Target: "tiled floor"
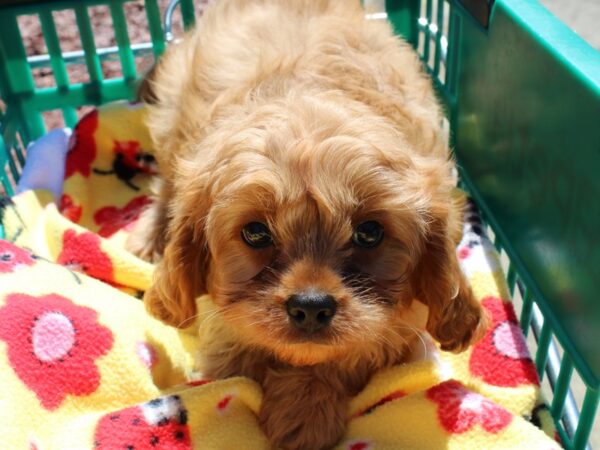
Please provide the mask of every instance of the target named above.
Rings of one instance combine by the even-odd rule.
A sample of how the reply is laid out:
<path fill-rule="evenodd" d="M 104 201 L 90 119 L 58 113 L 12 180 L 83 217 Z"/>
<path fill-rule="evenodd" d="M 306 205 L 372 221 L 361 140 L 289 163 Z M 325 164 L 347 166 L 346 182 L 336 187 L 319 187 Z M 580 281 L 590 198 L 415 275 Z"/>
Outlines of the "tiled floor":
<path fill-rule="evenodd" d="M 552 13 L 558 17 L 595 48 L 600 51 L 600 0 L 540 0 L 541 3 L 549 9 Z"/>
<path fill-rule="evenodd" d="M 564 22 L 584 39 L 597 49 L 600 50 L 600 0 L 539 0 L 543 5 Z M 385 0 L 364 0 L 365 7 L 380 11 L 384 10 Z M 528 0 L 534 2 L 538 0 Z"/>

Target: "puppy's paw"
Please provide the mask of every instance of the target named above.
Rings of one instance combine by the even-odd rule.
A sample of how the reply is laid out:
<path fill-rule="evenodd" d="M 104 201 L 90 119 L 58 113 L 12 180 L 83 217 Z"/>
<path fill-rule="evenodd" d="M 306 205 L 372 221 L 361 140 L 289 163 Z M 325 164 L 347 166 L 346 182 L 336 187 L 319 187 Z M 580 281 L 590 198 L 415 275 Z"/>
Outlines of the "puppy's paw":
<path fill-rule="evenodd" d="M 259 418 L 259 422 L 263 431 L 269 440 L 273 448 L 289 450 L 298 450 L 303 449 L 320 450 L 329 449 L 335 446 L 343 436 L 346 428 L 347 403 L 348 399 L 345 393 L 341 392 L 327 382 L 289 372 L 273 377 L 268 377 Z"/>
<path fill-rule="evenodd" d="M 341 439 L 345 430 L 345 422 L 338 417 L 332 417 L 324 415 L 319 409 L 309 410 L 308 409 L 298 413 L 294 420 L 288 421 L 284 424 L 277 419 L 266 417 L 261 414 L 260 421 L 262 429 L 269 441 L 273 449 L 294 450 L 302 450 L 306 449 L 317 450 L 332 449 Z"/>
<path fill-rule="evenodd" d="M 128 236 L 125 245 L 126 250 L 143 260 L 150 262 L 155 262 L 160 258 L 157 252 L 155 243 L 145 234 L 137 234 L 135 229 L 132 234 Z"/>
<path fill-rule="evenodd" d="M 457 353 L 462 352 L 482 338 L 487 330 L 489 322 L 485 309 L 480 304 L 475 297 L 464 275 L 459 274 L 459 289 L 457 294 L 452 303 L 448 304 L 442 318 L 439 322 L 436 330 L 437 338 L 441 345 L 442 350 Z"/>
<path fill-rule="evenodd" d="M 148 262 L 157 262 L 160 258 L 163 252 L 165 243 L 164 239 L 166 223 L 161 213 L 160 206 L 153 203 L 150 207 L 143 211 L 139 219 L 135 224 L 133 230 L 126 240 L 125 247 L 127 251 Z"/>

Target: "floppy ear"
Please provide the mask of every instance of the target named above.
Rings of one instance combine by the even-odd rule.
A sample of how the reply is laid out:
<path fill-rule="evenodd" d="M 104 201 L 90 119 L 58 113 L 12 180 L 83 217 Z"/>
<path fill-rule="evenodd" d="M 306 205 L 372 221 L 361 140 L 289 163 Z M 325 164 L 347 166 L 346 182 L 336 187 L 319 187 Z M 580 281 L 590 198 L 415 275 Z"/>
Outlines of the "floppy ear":
<path fill-rule="evenodd" d="M 158 65 L 154 64 L 147 72 L 141 80 L 138 85 L 136 95 L 136 101 L 143 102 L 147 104 L 156 104 L 158 99 L 153 85 L 155 81 L 157 70 Z"/>
<path fill-rule="evenodd" d="M 205 281 L 209 258 L 207 245 L 204 237 L 198 237 L 193 225 L 188 217 L 176 216 L 170 222 L 168 233 L 168 241 L 164 251 L 163 258 L 158 263 L 155 269 L 153 283 L 149 290 L 145 292 L 144 301 L 146 308 L 153 316 L 170 325 L 180 328 L 184 328 L 192 324 L 192 319 L 196 313 L 195 299 L 206 292 Z"/>
<path fill-rule="evenodd" d="M 430 229 L 424 253 L 416 273 L 416 297 L 429 307 L 429 315 L 426 329 L 441 345 L 442 350 L 456 352 L 463 351 L 472 343 L 482 337 L 486 326 L 486 319 L 483 309 L 474 296 L 459 266 L 455 250 L 456 240 L 452 214 L 460 213 L 457 208 L 451 215 L 450 220 L 435 220 L 430 225 Z"/>

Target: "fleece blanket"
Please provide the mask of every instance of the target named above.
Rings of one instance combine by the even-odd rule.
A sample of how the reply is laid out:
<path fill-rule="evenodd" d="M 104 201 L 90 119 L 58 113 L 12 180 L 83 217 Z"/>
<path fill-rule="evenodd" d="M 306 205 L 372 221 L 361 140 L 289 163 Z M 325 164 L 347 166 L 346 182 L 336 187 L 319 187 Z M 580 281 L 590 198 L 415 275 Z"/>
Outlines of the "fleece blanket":
<path fill-rule="evenodd" d="M 124 251 L 124 240 L 144 206 L 150 202 L 148 185 L 155 168 L 150 139 L 143 125 L 145 110 L 139 105 L 119 103 L 104 106 L 84 116 L 73 132 L 68 149 L 55 149 L 68 140 L 53 135 L 50 144 L 43 138 L 30 149 L 30 159 L 17 196 L 2 199 L 1 217 L 6 238 L 0 244 L 0 447 L 10 449 L 263 449 L 269 446 L 257 423 L 262 391 L 254 381 L 240 377 L 222 380 L 207 380 L 193 370 L 198 326 L 178 332 L 147 315 L 140 300 L 151 279 L 153 266 Z M 459 356 L 440 352 L 438 359 L 396 366 L 377 374 L 349 406 L 347 433 L 336 448 L 356 450 L 375 449 L 545 449 L 560 448 L 548 409 L 540 395 L 539 382 L 509 298 L 498 256 L 483 232 L 477 212 L 471 204 L 457 253 L 476 295 L 490 314 L 492 325 L 483 340 Z M 64 185 L 57 186 L 56 177 L 64 178 Z M 67 157 L 63 168 L 61 154 Z"/>

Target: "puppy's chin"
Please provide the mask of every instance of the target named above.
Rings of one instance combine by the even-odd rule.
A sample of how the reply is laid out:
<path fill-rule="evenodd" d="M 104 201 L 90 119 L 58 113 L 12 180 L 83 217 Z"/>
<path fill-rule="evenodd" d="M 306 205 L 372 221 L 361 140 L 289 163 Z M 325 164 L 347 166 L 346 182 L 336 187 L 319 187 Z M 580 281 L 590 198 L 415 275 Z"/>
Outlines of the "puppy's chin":
<path fill-rule="evenodd" d="M 329 329 L 320 330 L 309 334 L 298 331 L 291 323 L 284 323 L 277 327 L 264 326 L 236 320 L 230 321 L 225 313 L 224 321 L 226 327 L 230 328 L 241 342 L 246 342 L 267 352 L 280 361 L 295 366 L 309 366 L 338 360 L 348 351 L 350 346 L 335 338 L 334 333 Z"/>
<path fill-rule="evenodd" d="M 344 346 L 329 344 L 322 344 L 311 342 L 304 342 L 302 343 L 289 343 L 277 345 L 270 349 L 280 361 L 295 366 L 310 366 L 318 364 L 337 361 L 343 356 L 347 350 Z"/>
<path fill-rule="evenodd" d="M 330 346 L 334 345 L 334 334 L 330 328 L 326 328 L 310 333 L 301 332 L 292 326 L 289 326 L 289 330 L 284 335 L 283 340 L 286 344 L 293 345 L 300 345 L 309 344 L 323 346 Z"/>

